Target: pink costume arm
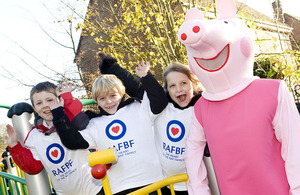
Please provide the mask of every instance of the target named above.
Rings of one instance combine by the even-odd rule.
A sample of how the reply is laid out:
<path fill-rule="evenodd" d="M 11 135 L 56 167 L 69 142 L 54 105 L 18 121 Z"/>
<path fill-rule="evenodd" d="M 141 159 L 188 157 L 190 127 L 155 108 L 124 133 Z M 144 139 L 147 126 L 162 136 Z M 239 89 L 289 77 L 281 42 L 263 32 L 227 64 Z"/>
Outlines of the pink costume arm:
<path fill-rule="evenodd" d="M 188 189 L 189 195 L 209 195 L 211 194 L 208 185 L 207 173 L 203 158 L 204 149 L 206 144 L 206 140 L 204 134 L 203 128 L 198 121 L 195 115 L 196 114 L 193 114 L 192 123 L 189 135 L 188 134 L 185 156 L 185 161 L 186 165 L 187 173 L 189 177 L 187 185 L 188 185 Z"/>
<path fill-rule="evenodd" d="M 272 123 L 275 130 L 276 137 L 282 144 L 281 153 L 282 157 L 285 162 L 285 166 L 287 177 L 290 187 L 290 195 L 300 195 L 300 118 L 293 98 L 284 81 L 281 81 L 279 89 L 278 102 L 278 106 Z"/>

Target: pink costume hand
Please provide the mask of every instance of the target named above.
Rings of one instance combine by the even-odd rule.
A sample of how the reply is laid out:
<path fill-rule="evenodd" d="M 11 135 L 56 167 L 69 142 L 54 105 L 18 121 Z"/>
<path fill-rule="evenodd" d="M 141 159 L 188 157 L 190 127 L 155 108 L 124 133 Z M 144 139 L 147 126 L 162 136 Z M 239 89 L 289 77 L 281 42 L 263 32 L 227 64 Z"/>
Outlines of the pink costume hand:
<path fill-rule="evenodd" d="M 147 73 L 150 67 L 150 63 L 148 62 L 145 63 L 143 60 L 141 63 L 137 63 L 136 72 L 137 75 L 141 78 L 147 75 Z"/>
<path fill-rule="evenodd" d="M 8 146 L 12 148 L 13 147 L 16 145 L 17 145 L 18 141 L 18 138 L 17 133 L 15 129 L 15 128 L 8 124 L 6 125 L 6 129 L 8 136 L 7 138 L 6 136 L 6 142 Z"/>

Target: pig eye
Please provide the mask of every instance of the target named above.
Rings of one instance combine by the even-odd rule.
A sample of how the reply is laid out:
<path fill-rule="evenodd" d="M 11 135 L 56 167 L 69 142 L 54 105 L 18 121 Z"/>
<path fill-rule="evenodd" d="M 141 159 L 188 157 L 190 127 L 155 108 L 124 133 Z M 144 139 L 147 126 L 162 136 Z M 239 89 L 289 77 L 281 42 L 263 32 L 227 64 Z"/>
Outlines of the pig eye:
<path fill-rule="evenodd" d="M 228 24 L 228 21 L 224 21 L 225 24 Z"/>

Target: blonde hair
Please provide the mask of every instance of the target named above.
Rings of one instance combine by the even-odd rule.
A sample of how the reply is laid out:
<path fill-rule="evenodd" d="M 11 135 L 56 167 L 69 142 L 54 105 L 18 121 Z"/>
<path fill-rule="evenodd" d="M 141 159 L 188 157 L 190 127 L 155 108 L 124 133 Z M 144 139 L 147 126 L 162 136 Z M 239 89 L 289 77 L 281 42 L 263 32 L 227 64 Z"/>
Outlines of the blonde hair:
<path fill-rule="evenodd" d="M 121 80 L 116 77 L 115 75 L 109 74 L 102 74 L 104 75 L 100 75 L 94 82 L 92 88 L 92 97 L 97 103 L 97 98 L 101 95 L 106 96 L 108 93 L 109 95 L 110 90 L 113 90 L 119 93 L 122 98 L 125 94 L 125 88 Z"/>
<path fill-rule="evenodd" d="M 188 66 L 177 62 L 173 62 L 167 66 L 163 73 L 164 87 L 166 91 L 168 91 L 167 89 L 168 83 L 166 78 L 169 73 L 174 71 L 177 72 L 185 74 L 189 79 L 192 83 L 193 85 L 193 89 L 194 95 L 200 93 L 198 92 L 202 91 L 202 86 L 200 82 L 197 78 L 191 71 Z"/>

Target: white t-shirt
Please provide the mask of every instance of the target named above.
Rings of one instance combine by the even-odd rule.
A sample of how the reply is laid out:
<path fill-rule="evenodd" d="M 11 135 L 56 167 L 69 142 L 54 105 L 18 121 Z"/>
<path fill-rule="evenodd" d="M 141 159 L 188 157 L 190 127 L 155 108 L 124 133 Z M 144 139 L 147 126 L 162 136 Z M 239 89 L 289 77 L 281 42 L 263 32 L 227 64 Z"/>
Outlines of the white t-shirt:
<path fill-rule="evenodd" d="M 165 109 L 159 115 L 156 119 L 154 123 L 154 127 L 155 141 L 164 176 L 167 177 L 186 173 L 186 168 L 184 160 L 185 149 L 186 143 L 186 139 L 190 128 L 193 111 L 193 105 L 187 108 L 182 110 L 174 107 L 173 103 L 169 103 Z M 177 191 L 186 191 L 187 189 L 185 182 L 174 183 L 174 189 Z"/>
<path fill-rule="evenodd" d="M 101 180 L 97 180 L 92 177 L 91 172 L 91 168 L 88 162 L 88 155 L 90 152 L 86 149 L 70 150 L 65 147 L 61 142 L 59 137 L 57 133 L 55 132 L 47 136 L 40 132 L 36 129 L 32 129 L 34 130 L 30 131 L 25 142 L 25 146 L 31 150 L 33 156 L 36 160 L 40 160 L 51 179 L 51 181 L 57 194 L 60 195 L 95 195 L 101 190 L 102 186 Z M 43 125 L 47 126 L 44 122 Z"/>
<path fill-rule="evenodd" d="M 120 109 L 113 115 L 97 117 L 92 119 L 86 129 L 79 132 L 89 144 L 90 148 L 97 148 L 100 150 L 115 147 L 118 155 L 118 161 L 111 166 L 107 173 L 112 193 L 114 194 L 132 188 L 144 186 L 162 179 L 162 172 L 155 146 L 152 124 L 155 117 L 151 112 L 148 98 L 145 93 L 142 103 L 138 102 L 134 102 Z"/>

